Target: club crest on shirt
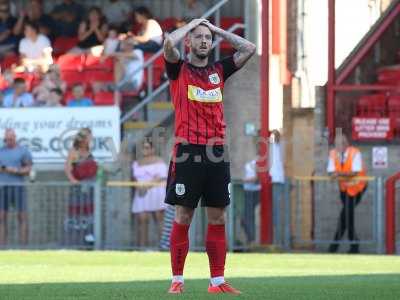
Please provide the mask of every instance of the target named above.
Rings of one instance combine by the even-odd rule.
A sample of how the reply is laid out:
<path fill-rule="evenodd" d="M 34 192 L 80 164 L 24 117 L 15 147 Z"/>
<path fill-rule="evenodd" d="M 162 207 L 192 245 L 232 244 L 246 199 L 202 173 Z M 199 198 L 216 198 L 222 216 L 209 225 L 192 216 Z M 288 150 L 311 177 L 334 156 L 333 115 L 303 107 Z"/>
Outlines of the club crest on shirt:
<path fill-rule="evenodd" d="M 211 83 L 216 85 L 220 83 L 220 78 L 218 74 L 219 73 L 215 73 L 210 75 L 209 76 L 209 80 Z"/>
<path fill-rule="evenodd" d="M 175 187 L 175 189 L 176 195 L 181 196 L 183 196 L 185 193 L 185 186 L 186 185 L 177 183 Z"/>

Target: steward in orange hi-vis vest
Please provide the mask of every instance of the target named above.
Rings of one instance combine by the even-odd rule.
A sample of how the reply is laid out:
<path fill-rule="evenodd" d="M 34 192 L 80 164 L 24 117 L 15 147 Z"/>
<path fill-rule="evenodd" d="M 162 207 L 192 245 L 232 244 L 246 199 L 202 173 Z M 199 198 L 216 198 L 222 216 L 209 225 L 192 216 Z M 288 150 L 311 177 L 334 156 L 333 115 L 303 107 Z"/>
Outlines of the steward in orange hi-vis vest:
<path fill-rule="evenodd" d="M 353 160 L 356 155 L 361 152 L 355 147 L 350 146 L 346 150 L 347 154 L 347 158 L 342 162 L 340 155 L 336 149 L 331 150 L 330 155 L 331 159 L 334 161 L 335 171 L 339 173 L 352 173 Z M 354 196 L 364 190 L 367 184 L 365 180 L 362 180 L 350 178 L 346 180 L 338 180 L 340 191 L 345 192 L 350 196 Z M 366 176 L 366 170 L 364 164 L 362 164 L 362 170 L 356 174 L 356 177 L 361 177 Z"/>

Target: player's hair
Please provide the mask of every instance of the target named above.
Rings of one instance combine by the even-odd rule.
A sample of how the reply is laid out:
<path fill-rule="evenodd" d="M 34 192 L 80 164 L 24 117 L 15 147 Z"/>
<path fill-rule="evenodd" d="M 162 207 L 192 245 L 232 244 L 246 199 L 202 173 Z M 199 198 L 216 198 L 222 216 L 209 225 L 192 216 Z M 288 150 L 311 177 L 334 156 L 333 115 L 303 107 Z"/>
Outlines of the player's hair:
<path fill-rule="evenodd" d="M 90 128 L 86 127 L 79 130 L 79 131 L 74 138 L 73 143 L 73 148 L 78 151 L 81 144 L 88 136 L 92 134 L 92 132 Z"/>
<path fill-rule="evenodd" d="M 148 19 L 153 19 L 153 15 L 152 14 L 148 8 L 144 6 L 140 6 L 138 7 L 133 11 L 136 13 L 142 16 L 143 16 Z"/>
<path fill-rule="evenodd" d="M 14 83 L 13 81 L 14 85 L 26 84 L 24 83 L 26 83 L 25 79 L 21 78 L 18 78 L 14 79 Z"/>
<path fill-rule="evenodd" d="M 59 88 L 54 88 L 49 91 L 57 94 L 57 95 L 62 96 L 63 96 L 63 91 Z"/>

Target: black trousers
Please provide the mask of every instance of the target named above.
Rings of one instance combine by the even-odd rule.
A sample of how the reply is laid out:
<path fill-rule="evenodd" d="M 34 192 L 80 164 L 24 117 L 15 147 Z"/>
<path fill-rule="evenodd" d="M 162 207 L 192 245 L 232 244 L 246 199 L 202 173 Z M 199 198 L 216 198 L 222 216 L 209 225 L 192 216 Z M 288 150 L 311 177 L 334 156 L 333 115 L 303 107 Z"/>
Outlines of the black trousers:
<path fill-rule="evenodd" d="M 354 224 L 355 222 L 354 217 L 355 211 L 355 207 L 359 204 L 366 189 L 354 196 L 349 196 L 347 193 L 343 192 L 340 193 L 340 197 L 342 204 L 342 208 L 339 217 L 338 222 L 337 229 L 335 233 L 334 240 L 335 241 L 330 247 L 330 252 L 336 252 L 339 245 L 335 242 L 341 239 L 345 232 L 347 228 L 348 232 L 348 240 L 353 241 L 358 240 L 355 230 Z M 351 252 L 358 252 L 358 244 L 357 243 L 350 245 Z"/>

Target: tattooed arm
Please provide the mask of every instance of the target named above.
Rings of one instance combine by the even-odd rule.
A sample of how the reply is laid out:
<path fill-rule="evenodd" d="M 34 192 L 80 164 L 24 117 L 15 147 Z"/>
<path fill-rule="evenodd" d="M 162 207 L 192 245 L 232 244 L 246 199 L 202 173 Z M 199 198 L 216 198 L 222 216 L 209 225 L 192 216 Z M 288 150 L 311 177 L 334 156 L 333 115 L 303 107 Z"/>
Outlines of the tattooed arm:
<path fill-rule="evenodd" d="M 237 35 L 224 30 L 215 26 L 208 21 L 202 22 L 209 27 L 211 31 L 218 35 L 230 43 L 235 50 L 237 50 L 233 57 L 236 67 L 239 68 L 243 67 L 245 63 L 249 60 L 256 50 L 256 46 L 249 41 Z"/>
<path fill-rule="evenodd" d="M 199 25 L 207 21 L 204 19 L 195 19 L 191 21 L 191 22 L 184 26 L 165 36 L 163 49 L 164 47 L 164 56 L 167 61 L 171 63 L 175 63 L 179 61 L 180 55 L 179 51 L 176 47 L 180 40 L 182 40 L 187 34 L 188 33 Z"/>

